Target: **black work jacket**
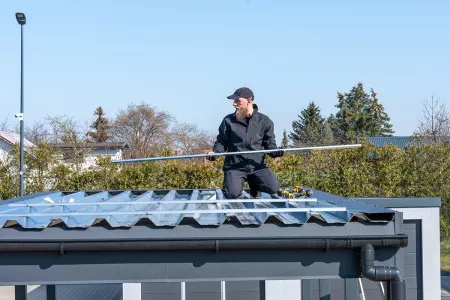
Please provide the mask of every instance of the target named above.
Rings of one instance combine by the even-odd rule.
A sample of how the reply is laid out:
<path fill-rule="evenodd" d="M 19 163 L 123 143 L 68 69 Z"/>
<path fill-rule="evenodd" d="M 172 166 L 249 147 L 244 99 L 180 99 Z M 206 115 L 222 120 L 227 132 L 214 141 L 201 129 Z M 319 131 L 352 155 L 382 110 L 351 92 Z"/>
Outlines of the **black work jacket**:
<path fill-rule="evenodd" d="M 236 113 L 227 115 L 220 124 L 219 131 L 213 150 L 216 153 L 232 152 L 258 150 L 277 149 L 274 131 L 274 125 L 271 119 L 267 116 L 259 112 L 257 107 L 254 103 L 254 110 L 252 116 L 241 121 L 236 119 Z M 223 170 L 240 170 L 250 172 L 266 167 L 265 162 L 265 153 L 256 153 L 254 154 L 230 155 L 225 156 Z M 271 156 L 271 153 L 266 154 Z"/>

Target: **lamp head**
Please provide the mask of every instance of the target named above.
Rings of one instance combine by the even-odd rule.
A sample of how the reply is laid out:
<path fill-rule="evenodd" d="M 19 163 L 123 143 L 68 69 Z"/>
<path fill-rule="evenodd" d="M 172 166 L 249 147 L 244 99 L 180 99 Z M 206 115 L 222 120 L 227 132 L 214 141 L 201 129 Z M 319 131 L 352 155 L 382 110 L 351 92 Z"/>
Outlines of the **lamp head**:
<path fill-rule="evenodd" d="M 26 18 L 24 13 L 18 12 L 16 14 L 16 18 L 17 22 L 21 25 L 25 25 L 26 23 Z"/>

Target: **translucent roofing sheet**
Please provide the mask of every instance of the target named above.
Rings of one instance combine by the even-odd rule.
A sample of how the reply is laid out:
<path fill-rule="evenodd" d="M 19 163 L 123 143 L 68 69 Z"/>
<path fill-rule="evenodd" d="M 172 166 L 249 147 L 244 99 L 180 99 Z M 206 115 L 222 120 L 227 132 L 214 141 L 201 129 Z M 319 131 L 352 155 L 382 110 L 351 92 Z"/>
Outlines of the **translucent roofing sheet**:
<path fill-rule="evenodd" d="M 240 199 L 226 199 L 220 189 L 193 189 L 189 190 L 99 191 L 57 192 L 42 194 L 0 202 L 0 227 L 18 226 L 36 229 L 52 226 L 65 226 L 71 228 L 87 228 L 105 222 L 112 227 L 132 227 L 143 221 L 149 221 L 156 226 L 176 226 L 185 221 L 193 221 L 200 225 L 207 226 L 217 226 L 229 222 L 236 222 L 242 225 L 251 225 L 256 226 L 269 222 L 280 222 L 284 224 L 301 224 L 313 221 L 335 224 L 360 221 L 375 222 L 391 222 L 394 218 L 394 212 L 381 208 L 360 203 L 359 201 L 336 197 L 330 200 L 325 193 L 314 194 L 310 197 L 302 196 L 292 199 L 276 197 L 263 193 L 261 199 L 254 199 L 245 191 Z"/>

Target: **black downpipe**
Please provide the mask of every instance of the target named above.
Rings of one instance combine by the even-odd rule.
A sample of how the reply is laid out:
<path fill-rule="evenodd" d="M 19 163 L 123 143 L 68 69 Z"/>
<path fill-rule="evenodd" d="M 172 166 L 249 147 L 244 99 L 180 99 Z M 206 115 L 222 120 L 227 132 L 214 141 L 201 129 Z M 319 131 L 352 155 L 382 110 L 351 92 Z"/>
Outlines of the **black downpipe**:
<path fill-rule="evenodd" d="M 102 241 L 95 242 L 91 241 L 38 241 L 34 242 L 0 241 L 0 252 L 21 251 L 57 251 L 61 253 L 72 251 L 175 251 L 210 250 L 216 252 L 222 251 L 243 250 L 286 250 L 309 249 L 317 249 L 327 251 L 330 249 L 353 249 L 362 247 L 367 244 L 369 244 L 379 247 L 406 247 L 408 240 L 407 235 L 398 235 L 394 236 L 372 237 L 345 237 L 323 238 L 280 238 L 254 239 L 250 238 L 244 239 L 203 239 L 169 240 L 142 240 Z"/>
<path fill-rule="evenodd" d="M 374 260 L 375 254 L 373 244 L 367 243 L 361 247 L 361 257 L 360 261 L 361 271 L 361 276 L 370 280 L 375 281 L 389 281 L 390 285 L 390 300 L 406 300 L 406 284 L 401 270 L 395 267 L 374 266 Z"/>

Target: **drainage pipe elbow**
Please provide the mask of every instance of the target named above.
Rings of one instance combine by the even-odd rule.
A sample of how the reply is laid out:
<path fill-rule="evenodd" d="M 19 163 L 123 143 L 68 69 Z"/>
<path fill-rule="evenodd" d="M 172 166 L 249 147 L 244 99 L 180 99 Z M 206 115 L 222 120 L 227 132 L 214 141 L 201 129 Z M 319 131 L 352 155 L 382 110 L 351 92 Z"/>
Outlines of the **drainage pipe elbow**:
<path fill-rule="evenodd" d="M 361 248 L 361 259 L 360 257 L 361 276 L 368 279 L 372 281 L 389 281 L 391 285 L 392 299 L 395 300 L 406 300 L 406 284 L 401 270 L 395 267 L 383 266 L 374 266 L 374 259 L 375 255 L 373 246 L 369 243 L 365 243 Z"/>

